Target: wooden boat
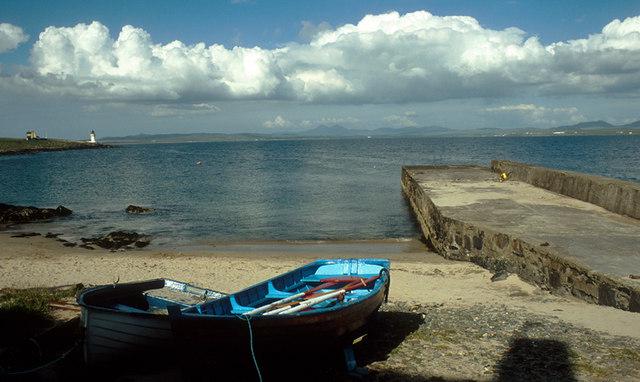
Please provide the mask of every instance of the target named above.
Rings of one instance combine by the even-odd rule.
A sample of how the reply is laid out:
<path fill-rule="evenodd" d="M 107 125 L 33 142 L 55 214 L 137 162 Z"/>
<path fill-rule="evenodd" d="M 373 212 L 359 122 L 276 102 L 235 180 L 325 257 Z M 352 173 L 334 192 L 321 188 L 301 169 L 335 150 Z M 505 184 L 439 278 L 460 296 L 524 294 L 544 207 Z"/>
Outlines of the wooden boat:
<path fill-rule="evenodd" d="M 389 288 L 389 259 L 333 259 L 319 260 L 232 294 L 191 305 L 161 302 L 151 304 L 146 289 L 163 286 L 162 281 L 155 281 L 94 288 L 81 294 L 77 302 L 82 306 L 85 329 L 85 357 L 89 363 L 109 361 L 125 353 L 130 354 L 135 350 L 146 355 L 148 351 L 166 351 L 171 348 L 189 352 L 191 357 L 222 350 L 227 354 L 238 354 L 279 352 L 293 349 L 319 347 L 348 347 L 386 298 Z M 136 333 L 131 333 L 134 326 L 138 328 Z"/>
<path fill-rule="evenodd" d="M 84 332 L 84 358 L 89 365 L 105 364 L 130 358 L 152 357 L 165 351 L 173 345 L 174 339 L 166 308 L 170 306 L 177 306 L 184 309 L 226 296 L 227 294 L 168 279 L 156 279 L 148 281 L 106 285 L 85 289 L 78 295 L 77 302 L 82 307 L 81 321 Z"/>

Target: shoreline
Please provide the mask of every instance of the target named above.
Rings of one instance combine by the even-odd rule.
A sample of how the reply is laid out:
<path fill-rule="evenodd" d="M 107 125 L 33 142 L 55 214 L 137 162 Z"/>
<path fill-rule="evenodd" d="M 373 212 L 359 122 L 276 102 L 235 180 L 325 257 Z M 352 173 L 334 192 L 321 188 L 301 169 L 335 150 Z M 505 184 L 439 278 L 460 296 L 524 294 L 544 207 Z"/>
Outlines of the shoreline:
<path fill-rule="evenodd" d="M 404 380 L 462 380 L 491 381 L 502 375 L 522 376 L 507 379 L 521 379 L 536 373 L 556 380 L 555 366 L 560 365 L 581 380 L 640 380 L 635 376 L 640 368 L 640 314 L 587 303 L 574 298 L 557 296 L 524 282 L 516 274 L 494 283 L 490 272 L 472 263 L 448 260 L 428 250 L 423 244 L 396 246 L 378 243 L 326 244 L 239 244 L 177 249 L 153 248 L 122 252 L 63 247 L 54 241 L 43 237 L 12 238 L 5 231 L 0 233 L 0 294 L 10 292 L 12 288 L 51 287 L 81 283 L 85 286 L 154 279 L 161 276 L 224 292 L 235 292 L 319 258 L 334 257 L 387 257 L 391 259 L 391 283 L 389 300 L 372 321 L 370 334 L 355 348 L 359 364 L 371 372 L 365 380 L 387 381 Z M 503 370 L 504 362 L 515 355 L 524 360 L 516 369 Z M 170 368 L 152 376 L 175 375 L 175 370 Z M 56 311 L 61 315 L 69 318 L 69 311 Z M 378 248 L 373 256 L 368 248 Z"/>
<path fill-rule="evenodd" d="M 85 149 L 94 149 L 113 148 L 110 144 L 94 143 L 83 141 L 74 141 L 59 139 L 34 139 L 28 140 L 16 138 L 6 138 L 0 137 L 0 156 L 13 155 L 19 155 L 32 154 L 40 152 L 55 151 L 80 150 Z"/>
<path fill-rule="evenodd" d="M 115 146 L 103 144 L 96 144 L 89 146 L 83 144 L 78 146 L 71 147 L 41 148 L 28 149 L 8 150 L 4 150 L 0 151 L 0 156 L 22 155 L 37 154 L 35 153 L 46 152 L 66 151 L 75 150 L 100 149 L 112 148 Z"/>
<path fill-rule="evenodd" d="M 102 249 L 91 250 L 65 247 L 55 241 L 41 237 L 12 238 L 5 231 L 0 233 L 0 288 L 25 288 L 43 286 L 47 287 L 82 283 L 86 286 L 158 278 L 171 278 L 226 292 L 236 291 L 318 258 L 339 257 L 386 257 L 392 260 L 392 275 L 390 302 L 422 306 L 429 305 L 467 307 L 479 304 L 499 305 L 549 317 L 610 335 L 627 336 L 640 340 L 640 314 L 583 302 L 574 298 L 557 296 L 527 283 L 512 275 L 500 282 L 491 282 L 491 272 L 471 263 L 447 260 L 421 246 L 398 248 L 389 247 L 372 256 L 359 243 L 350 248 L 333 247 L 331 253 L 321 246 L 293 244 L 286 249 L 255 246 L 250 248 L 240 245 L 174 249 L 146 249 L 122 252 L 112 252 Z"/>
<path fill-rule="evenodd" d="M 179 238 L 173 243 L 168 237 L 151 233 L 152 240 L 146 250 L 185 252 L 195 252 L 211 250 L 218 253 L 222 249 L 226 249 L 231 253 L 256 251 L 269 253 L 274 252 L 296 252 L 295 248 L 302 249 L 297 255 L 312 252 L 326 253 L 328 255 L 337 251 L 361 254 L 367 251 L 378 253 L 390 250 L 396 252 L 409 253 L 424 249 L 424 244 L 418 236 L 353 239 L 349 238 L 341 239 L 261 239 L 241 240 L 235 239 L 221 240 L 214 237 L 208 238 Z M 53 242 L 57 241 L 62 246 L 58 239 L 79 243 L 82 235 L 69 233 L 68 228 L 57 224 L 58 219 L 21 223 L 11 223 L 0 227 L 0 235 L 10 236 L 25 234 L 37 234 L 31 236 L 44 238 L 49 234 L 55 234 L 55 237 L 48 238 Z M 86 237 L 96 236 L 100 233 L 95 233 Z M 139 233 L 147 233 L 135 231 Z M 137 249 L 133 251 L 141 251 Z"/>

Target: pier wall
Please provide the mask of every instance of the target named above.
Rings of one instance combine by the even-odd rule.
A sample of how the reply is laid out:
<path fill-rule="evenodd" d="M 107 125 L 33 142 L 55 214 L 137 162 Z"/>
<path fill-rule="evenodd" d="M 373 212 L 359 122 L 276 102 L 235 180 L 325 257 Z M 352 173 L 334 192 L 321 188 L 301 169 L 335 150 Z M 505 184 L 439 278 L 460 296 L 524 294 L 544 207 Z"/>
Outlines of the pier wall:
<path fill-rule="evenodd" d="M 568 171 L 564 171 L 503 160 L 493 160 L 490 165 L 493 172 L 509 174 L 509 179 L 522 181 L 541 188 L 587 202 L 604 208 L 615 213 L 635 218 L 640 220 L 640 184 L 626 181 Z"/>
<path fill-rule="evenodd" d="M 412 176 L 412 172 L 424 168 L 446 170 L 451 167 L 468 168 L 470 166 L 407 166 L 402 168 L 402 188 L 420 225 L 428 246 L 445 258 L 455 260 L 470 261 L 494 272 L 505 271 L 516 274 L 524 280 L 557 294 L 574 296 L 591 303 L 610 306 L 629 311 L 640 312 L 640 288 L 626 283 L 619 278 L 596 272 L 577 262 L 565 257 L 554 248 L 528 242 L 511 234 L 445 216 L 434 203 L 423 186 Z M 486 171 L 486 168 L 478 167 L 478 170 Z"/>

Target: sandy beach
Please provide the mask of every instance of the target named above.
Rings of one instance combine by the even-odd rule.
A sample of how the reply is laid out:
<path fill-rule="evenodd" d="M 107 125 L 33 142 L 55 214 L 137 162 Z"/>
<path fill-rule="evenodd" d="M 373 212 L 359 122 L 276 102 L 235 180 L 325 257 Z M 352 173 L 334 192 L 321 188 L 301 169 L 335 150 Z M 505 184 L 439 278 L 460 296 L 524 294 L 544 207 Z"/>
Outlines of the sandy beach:
<path fill-rule="evenodd" d="M 504 281 L 491 282 L 492 273 L 471 263 L 446 260 L 427 250 L 418 240 L 394 244 L 370 242 L 277 244 L 261 243 L 204 246 L 164 251 L 155 249 L 121 252 L 112 252 L 101 249 L 66 248 L 54 240 L 41 237 L 13 238 L 8 233 L 1 233 L 0 240 L 0 288 L 20 288 L 74 284 L 93 285 L 132 281 L 162 277 L 171 278 L 226 292 L 233 292 L 318 258 L 333 257 L 368 257 L 368 247 L 379 247 L 373 257 L 386 257 L 392 259 L 392 275 L 393 285 L 390 292 L 390 300 L 413 304 L 444 304 L 462 306 L 493 301 L 512 307 L 522 308 L 540 314 L 547 314 L 572 323 L 616 335 L 626 335 L 640 339 L 640 315 L 607 307 L 588 304 L 572 298 L 555 296 L 522 281 L 514 274 Z M 381 252 L 380 245 L 388 251 Z"/>
<path fill-rule="evenodd" d="M 472 323 L 480 316 L 503 315 L 524 322 L 536 319 L 552 327 L 566 327 L 563 331 L 585 343 L 583 336 L 601 339 L 612 338 L 618 343 L 640 344 L 640 315 L 608 307 L 589 304 L 571 298 L 556 296 L 524 282 L 514 275 L 502 281 L 491 282 L 491 272 L 470 263 L 449 261 L 429 251 L 418 241 L 390 242 L 306 243 L 247 243 L 207 245 L 189 248 L 164 250 L 154 249 L 120 252 L 63 247 L 60 242 L 42 237 L 13 238 L 6 232 L 0 235 L 0 288 L 23 288 L 39 286 L 54 286 L 78 283 L 89 285 L 123 282 L 160 277 L 174 278 L 225 292 L 232 292 L 317 258 L 328 257 L 363 257 L 372 256 L 392 258 L 392 282 L 389 305 L 384 309 L 409 312 L 420 315 L 426 323 L 438 322 L 443 314 Z M 447 352 L 443 352 L 440 361 L 427 363 L 410 375 L 444 375 L 468 378 L 487 378 L 487 365 L 475 365 L 459 355 L 466 354 L 471 343 L 457 342 L 445 337 L 447 349 L 466 348 L 452 352 L 453 359 L 447 359 Z M 394 357 L 402 357 L 404 343 L 385 360 L 370 363 L 368 367 L 382 375 L 399 367 Z M 481 333 L 480 337 L 512 335 L 522 329 L 514 326 L 510 332 L 498 331 L 500 318 L 495 317 L 495 334 Z M 496 345 L 495 354 L 498 358 L 505 345 Z M 634 359 L 630 367 L 640 368 L 640 360 Z M 429 352 L 442 348 L 431 342 Z M 607 344 L 603 351 L 615 345 Z"/>

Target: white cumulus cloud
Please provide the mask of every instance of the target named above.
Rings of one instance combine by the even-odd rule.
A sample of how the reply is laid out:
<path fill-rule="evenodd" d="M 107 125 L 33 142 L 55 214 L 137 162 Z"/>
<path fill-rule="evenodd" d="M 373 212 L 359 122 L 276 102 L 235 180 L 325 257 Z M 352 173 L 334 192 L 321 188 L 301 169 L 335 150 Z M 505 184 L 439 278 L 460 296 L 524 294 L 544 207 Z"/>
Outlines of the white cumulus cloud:
<path fill-rule="evenodd" d="M 176 116 L 180 117 L 190 115 L 194 115 L 211 114 L 219 112 L 221 110 L 217 105 L 206 103 L 196 103 L 194 104 L 187 104 L 183 105 L 179 104 L 160 104 L 154 105 L 150 113 L 151 116 L 158 117 L 172 117 Z"/>
<path fill-rule="evenodd" d="M 0 23 L 0 53 L 15 49 L 19 45 L 27 41 L 29 37 L 20 27 L 7 23 Z"/>
<path fill-rule="evenodd" d="M 279 115 L 278 115 L 272 120 L 268 120 L 263 123 L 263 126 L 267 128 L 284 128 L 289 127 L 293 124 L 292 123 L 283 117 Z"/>
<path fill-rule="evenodd" d="M 585 121 L 586 119 L 579 111 L 576 107 L 548 107 L 532 104 L 513 104 L 511 105 L 504 105 L 496 107 L 486 108 L 483 111 L 494 113 L 517 113 L 523 115 L 528 122 L 539 124 L 560 123 L 570 122 L 575 123 Z"/>
<path fill-rule="evenodd" d="M 56 87 L 65 91 L 81 95 L 108 98 L 138 99 L 187 100 L 250 98 L 265 98 L 275 95 L 282 81 L 271 52 L 257 47 L 227 49 L 220 45 L 206 46 L 202 43 L 188 46 L 177 40 L 165 45 L 154 44 L 149 34 L 142 29 L 129 26 L 123 27 L 116 39 L 112 39 L 107 28 L 99 22 L 88 24 L 79 24 L 73 27 L 49 27 L 42 32 L 33 48 L 32 57 L 34 68 L 46 81 L 46 87 Z"/>
<path fill-rule="evenodd" d="M 276 49 L 197 44 L 187 45 L 179 41 L 162 44 L 155 43 L 147 31 L 131 26 L 124 26 L 115 38 L 102 23 L 80 24 L 70 27 L 47 27 L 40 35 L 33 47 L 31 60 L 35 74 L 3 79 L 5 86 L 21 87 L 59 94 L 68 94 L 99 99 L 194 103 L 228 100 L 276 99 L 310 103 L 398 103 L 528 94 L 534 96 L 553 94 L 623 94 L 636 96 L 640 94 L 640 16 L 613 21 L 596 33 L 585 38 L 543 45 L 538 39 L 517 28 L 494 30 L 483 27 L 476 19 L 466 16 L 436 16 L 424 10 L 402 15 L 396 12 L 366 16 L 357 23 L 336 27 L 307 25 L 308 43 L 290 43 Z M 402 116 L 406 122 L 412 118 Z"/>
<path fill-rule="evenodd" d="M 385 121 L 395 126 L 406 127 L 414 127 L 419 126 L 415 119 L 417 117 L 417 113 L 414 111 L 407 111 L 400 115 L 395 114 L 384 117 Z"/>

